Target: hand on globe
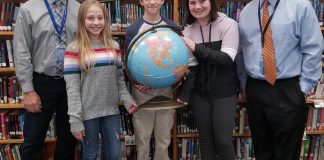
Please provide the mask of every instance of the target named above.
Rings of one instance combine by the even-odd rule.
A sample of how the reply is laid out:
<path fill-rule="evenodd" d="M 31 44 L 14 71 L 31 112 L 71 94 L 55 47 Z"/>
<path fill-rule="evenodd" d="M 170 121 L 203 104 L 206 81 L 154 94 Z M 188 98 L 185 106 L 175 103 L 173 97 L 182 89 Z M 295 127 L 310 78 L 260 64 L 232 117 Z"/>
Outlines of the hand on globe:
<path fill-rule="evenodd" d="M 195 44 L 196 46 L 195 42 L 190 39 L 185 37 L 181 37 L 185 43 L 188 48 L 189 48 L 191 52 L 194 52 L 195 50 Z"/>
<path fill-rule="evenodd" d="M 134 85 L 135 87 L 136 88 L 140 91 L 147 94 L 148 92 L 152 90 L 151 88 L 143 85 L 134 84 L 136 85 Z"/>

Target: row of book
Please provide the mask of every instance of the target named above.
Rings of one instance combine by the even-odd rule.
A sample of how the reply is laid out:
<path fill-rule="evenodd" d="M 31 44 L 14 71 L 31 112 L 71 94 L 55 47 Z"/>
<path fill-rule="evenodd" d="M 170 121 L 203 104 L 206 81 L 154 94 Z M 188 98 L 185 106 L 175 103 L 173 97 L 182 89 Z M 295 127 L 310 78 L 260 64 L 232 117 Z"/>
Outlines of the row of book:
<path fill-rule="evenodd" d="M 8 144 L 4 145 L 0 145 L 0 159 L 3 160 L 21 160 L 20 152 L 19 150 L 20 146 L 19 144 L 15 144 L 9 145 L 11 144 Z"/>
<path fill-rule="evenodd" d="M 200 146 L 199 139 L 197 138 L 179 138 L 181 139 L 177 139 L 177 155 L 178 155 L 177 159 L 180 160 L 201 160 Z M 235 160 L 250 160 L 254 158 L 254 152 L 251 138 L 233 138 L 233 144 L 235 151 Z"/>
<path fill-rule="evenodd" d="M 317 135 L 315 136 L 306 136 L 304 140 L 302 142 L 301 147 L 300 160 L 323 160 L 324 158 L 324 135 Z"/>
<path fill-rule="evenodd" d="M 144 12 L 142 6 L 135 4 L 122 4 L 121 6 L 120 0 L 111 1 L 103 2 L 102 5 L 106 7 L 108 12 L 108 21 L 111 26 L 111 31 L 126 31 L 127 27 L 143 15 Z M 19 8 L 20 3 L 8 2 L 1 2 L 0 5 L 1 12 L 0 13 L 0 31 L 9 31 L 14 29 L 15 22 Z M 241 11 L 248 2 L 235 2 L 228 0 L 225 5 L 219 6 L 218 10 L 226 14 L 234 20 L 239 21 L 239 16 Z M 324 3 L 320 3 L 319 0 L 309 0 L 312 4 L 314 8 L 319 21 L 320 25 L 323 26 L 324 16 Z M 160 12 L 162 17 L 167 17 L 165 18 L 173 19 L 173 7 L 172 2 L 166 2 L 161 8 Z M 181 3 L 179 6 L 179 24 L 184 24 L 185 18 L 188 11 L 186 11 L 184 6 Z"/>
<path fill-rule="evenodd" d="M 311 2 L 316 14 L 317 15 L 320 26 L 323 26 L 324 24 L 323 25 L 324 21 L 324 3 L 320 3 L 320 0 L 308 0 Z"/>
<path fill-rule="evenodd" d="M 198 131 L 194 118 L 193 114 L 190 108 L 191 107 L 185 107 L 183 108 L 179 108 L 176 113 L 177 115 L 177 133 L 198 133 Z M 250 133 L 250 131 L 248 123 L 247 113 L 246 108 L 245 108 L 238 106 L 236 111 L 234 128 L 233 133 L 240 133 L 238 134 Z"/>
<path fill-rule="evenodd" d="M 4 104 L 9 103 L 9 104 L 20 103 L 22 99 L 22 92 L 20 84 L 17 80 L 17 77 L 15 76 L 0 76 L 0 104 Z"/>
<path fill-rule="evenodd" d="M 126 31 L 127 27 L 131 25 L 133 23 L 139 18 L 143 16 L 144 12 L 143 7 L 137 4 L 120 4 L 120 0 L 114 0 L 116 1 L 112 1 L 101 3 L 101 4 L 107 8 L 108 16 L 108 23 L 111 24 L 111 30 L 114 31 Z M 173 6 L 171 3 L 167 2 L 163 4 L 160 10 L 160 13 L 162 17 L 166 17 L 167 18 L 172 19 L 173 13 Z"/>
<path fill-rule="evenodd" d="M 239 18 L 241 11 L 246 5 L 249 2 L 237 2 L 229 0 L 227 0 L 225 5 L 221 6 L 218 7 L 218 10 L 223 13 L 224 13 L 229 17 L 239 22 Z M 320 26 L 323 26 L 324 16 L 324 3 L 320 3 L 320 0 L 308 0 L 311 2 L 314 9 L 318 18 L 318 19 Z M 186 11 L 185 6 L 181 4 L 179 6 L 179 22 L 180 24 L 184 24 L 186 15 L 188 14 L 188 11 Z"/>
<path fill-rule="evenodd" d="M 301 149 L 300 156 L 299 160 L 323 160 L 324 158 L 324 135 L 315 135 L 313 136 L 305 136 L 301 144 Z M 177 151 L 178 155 L 177 159 L 182 160 L 197 160 L 201 159 L 200 152 L 199 138 L 183 138 L 177 140 Z M 250 160 L 255 159 L 253 146 L 251 138 L 233 138 L 233 143 L 235 151 L 235 160 Z"/>
<path fill-rule="evenodd" d="M 309 107 L 307 123 L 306 128 L 307 131 L 313 131 L 322 130 L 323 132 L 324 128 L 324 108 L 319 108 Z"/>
<path fill-rule="evenodd" d="M 4 1 L 0 2 L 0 31 L 10 31 L 14 29 L 14 25 L 17 15 L 19 8 L 20 3 L 9 2 Z"/>
<path fill-rule="evenodd" d="M 0 135 L 0 139 L 4 140 L 9 139 L 23 139 L 23 129 L 24 123 L 25 111 L 23 110 L 15 110 L 4 109 L 0 110 L 0 122 L 1 126 Z M 51 118 L 50 124 L 47 131 L 46 138 L 50 139 L 56 137 L 55 126 L 55 115 L 54 113 L 52 120 Z"/>
<path fill-rule="evenodd" d="M 310 99 L 320 99 L 324 98 L 324 73 L 322 73 L 320 78 L 318 82 L 317 83 L 317 84 L 312 90 L 308 96 L 307 98 Z"/>
<path fill-rule="evenodd" d="M 228 1 L 227 0 L 226 5 L 220 6 L 218 6 L 218 11 L 224 13 L 229 17 L 233 19 L 238 22 L 239 21 L 239 17 L 242 9 L 244 8 L 247 3 L 245 2 L 238 2 Z M 179 7 L 179 24 L 184 26 L 186 17 L 188 15 L 188 11 L 187 11 L 185 6 L 184 4 L 180 4 Z"/>
<path fill-rule="evenodd" d="M 11 40 L 0 40 L 0 67 L 14 67 L 13 48 L 13 41 Z"/>
<path fill-rule="evenodd" d="M 178 155 L 177 159 L 180 160 L 197 160 L 201 159 L 200 149 L 199 140 L 198 138 L 181 138 L 177 139 L 177 155 Z"/>
<path fill-rule="evenodd" d="M 121 135 L 128 136 L 126 135 L 130 136 L 134 135 L 134 130 L 132 120 L 132 115 L 128 113 L 126 109 L 123 107 L 119 107 L 120 111 L 121 121 Z"/>

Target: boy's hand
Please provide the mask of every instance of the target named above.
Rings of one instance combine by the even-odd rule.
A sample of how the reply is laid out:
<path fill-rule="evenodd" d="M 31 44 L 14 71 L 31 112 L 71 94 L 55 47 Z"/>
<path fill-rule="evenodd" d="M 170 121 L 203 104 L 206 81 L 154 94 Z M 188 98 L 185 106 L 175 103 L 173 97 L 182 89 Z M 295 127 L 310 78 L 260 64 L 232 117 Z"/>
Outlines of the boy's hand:
<path fill-rule="evenodd" d="M 136 88 L 140 91 L 147 94 L 148 92 L 152 90 L 151 88 L 143 85 L 134 84 L 136 85 L 134 85 L 135 87 Z"/>

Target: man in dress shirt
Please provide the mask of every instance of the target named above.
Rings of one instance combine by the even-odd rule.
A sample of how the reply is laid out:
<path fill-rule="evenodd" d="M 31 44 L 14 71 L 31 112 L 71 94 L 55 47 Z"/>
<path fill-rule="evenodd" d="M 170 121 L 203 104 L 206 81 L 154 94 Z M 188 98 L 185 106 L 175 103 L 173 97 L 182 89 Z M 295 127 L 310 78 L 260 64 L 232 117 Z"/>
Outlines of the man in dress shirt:
<path fill-rule="evenodd" d="M 61 43 L 65 43 L 66 45 L 74 39 L 77 28 L 77 15 L 80 4 L 74 0 L 60 0 L 61 2 L 56 2 L 56 0 L 30 0 L 21 5 L 17 18 L 14 33 L 14 56 L 15 60 L 16 74 L 21 85 L 23 93 L 23 103 L 26 110 L 24 122 L 24 141 L 20 148 L 21 158 L 24 160 L 40 160 L 44 141 L 49 124 L 54 112 L 56 113 L 55 117 L 56 134 L 57 138 L 55 155 L 55 159 L 60 160 L 69 160 L 73 159 L 74 140 L 70 130 L 69 119 L 67 113 L 68 108 L 67 103 L 67 98 L 65 82 L 61 75 L 58 74 L 57 61 L 57 52 L 64 53 L 64 46 L 58 47 L 56 40 L 57 37 L 55 32 L 59 29 L 59 31 L 64 29 L 65 38 L 61 38 Z M 58 3 L 64 11 L 62 18 L 65 23 L 55 23 L 59 21 L 54 11 Z"/>
<path fill-rule="evenodd" d="M 307 107 L 305 104 L 305 97 L 316 84 L 322 73 L 322 65 L 323 40 L 318 21 L 315 12 L 308 0 L 253 0 L 241 12 L 239 25 L 241 45 L 243 52 L 244 63 L 246 72 L 248 76 L 246 83 L 246 96 L 249 124 L 252 135 L 253 144 L 255 148 L 255 155 L 257 160 L 298 160 L 300 155 L 301 143 L 307 117 Z M 265 68 L 263 55 L 265 43 L 269 43 L 261 33 L 267 28 L 272 31 L 272 39 L 275 61 L 274 71 L 275 81 L 268 82 L 265 75 Z M 262 27 L 263 15 L 266 13 L 263 7 L 267 1 L 268 14 L 270 18 L 268 27 Z"/>

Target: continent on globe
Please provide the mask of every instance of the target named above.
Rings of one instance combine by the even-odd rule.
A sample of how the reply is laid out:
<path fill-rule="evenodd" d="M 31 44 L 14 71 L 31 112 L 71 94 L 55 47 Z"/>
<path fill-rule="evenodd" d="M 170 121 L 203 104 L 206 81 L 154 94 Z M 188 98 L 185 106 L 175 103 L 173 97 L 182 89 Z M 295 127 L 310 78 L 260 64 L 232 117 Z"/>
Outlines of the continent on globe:
<path fill-rule="evenodd" d="M 165 36 L 163 36 L 167 33 L 163 32 L 158 32 L 158 33 L 151 37 L 145 40 L 143 43 L 146 43 L 148 48 L 148 54 L 153 62 L 159 67 L 162 68 L 166 68 L 170 69 L 170 66 L 166 64 L 165 60 L 166 61 L 169 60 L 170 49 L 172 48 L 172 41 Z"/>

